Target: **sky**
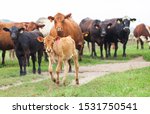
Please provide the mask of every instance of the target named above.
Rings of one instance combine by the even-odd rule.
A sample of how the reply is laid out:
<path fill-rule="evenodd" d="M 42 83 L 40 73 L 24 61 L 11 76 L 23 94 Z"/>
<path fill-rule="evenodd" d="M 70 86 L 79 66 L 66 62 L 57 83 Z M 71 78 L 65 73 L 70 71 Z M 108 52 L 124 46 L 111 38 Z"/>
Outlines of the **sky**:
<path fill-rule="evenodd" d="M 148 25 L 150 25 L 150 4 L 149 0 L 0 0 L 1 5 L 0 10 L 0 19 L 8 19 L 17 22 L 31 21 L 35 21 L 39 19 L 37 18 L 44 17 L 53 16 L 57 13 L 59 12 L 65 14 L 72 13 L 72 18 L 78 23 L 84 18 L 89 17 L 93 19 L 97 19 L 102 20 L 121 17 L 128 16 L 131 18 L 135 18 L 138 20 L 132 24 L 133 26 L 140 23 L 144 23 Z"/>

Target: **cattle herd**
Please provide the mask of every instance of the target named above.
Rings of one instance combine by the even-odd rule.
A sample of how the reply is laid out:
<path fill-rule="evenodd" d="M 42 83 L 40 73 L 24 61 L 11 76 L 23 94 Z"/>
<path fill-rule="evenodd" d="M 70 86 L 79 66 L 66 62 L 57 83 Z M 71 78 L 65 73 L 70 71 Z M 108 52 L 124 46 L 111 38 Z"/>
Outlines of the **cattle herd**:
<path fill-rule="evenodd" d="M 0 22 L 0 50 L 2 50 L 2 64 L 5 64 L 5 54 L 6 50 L 10 50 L 14 49 L 17 57 L 20 68 L 20 74 L 21 76 L 26 74 L 26 66 L 29 65 L 29 60 L 31 56 L 33 64 L 33 73 L 36 73 L 36 69 L 35 65 L 36 59 L 38 62 L 38 73 L 41 74 L 41 63 L 43 52 L 45 56 L 49 61 L 49 67 L 48 65 L 49 72 L 53 81 L 59 84 L 59 74 L 62 69 L 62 65 L 64 62 L 64 72 L 63 83 L 65 86 L 66 77 L 67 73 L 72 70 L 71 65 L 70 59 L 73 58 L 75 66 L 75 76 L 76 84 L 79 84 L 78 74 L 79 68 L 78 58 L 82 61 L 83 50 L 85 41 L 87 41 L 88 47 L 90 42 L 92 44 L 91 51 L 91 56 L 93 57 L 97 56 L 95 46 L 97 43 L 100 48 L 100 58 L 106 58 L 110 57 L 111 45 L 114 45 L 115 50 L 113 55 L 116 59 L 117 56 L 118 42 L 121 42 L 123 45 L 123 52 L 122 56 L 126 58 L 126 46 L 130 32 L 130 22 L 135 21 L 137 19 L 128 17 L 108 19 L 103 21 L 96 19 L 86 18 L 82 19 L 78 25 L 71 17 L 71 13 L 67 15 L 62 14 L 58 13 L 54 16 L 48 16 L 48 18 L 40 18 L 35 22 L 22 22 L 18 23 L 10 22 L 8 23 L 4 22 Z M 139 43 L 141 44 L 141 48 L 143 49 L 143 45 L 145 41 L 150 43 L 150 28 L 143 23 L 136 26 L 133 32 L 134 36 L 137 41 L 137 50 L 139 47 Z M 54 77 L 52 64 L 57 62 L 56 73 L 56 78 Z M 105 51 L 105 57 L 103 54 L 103 46 Z"/>

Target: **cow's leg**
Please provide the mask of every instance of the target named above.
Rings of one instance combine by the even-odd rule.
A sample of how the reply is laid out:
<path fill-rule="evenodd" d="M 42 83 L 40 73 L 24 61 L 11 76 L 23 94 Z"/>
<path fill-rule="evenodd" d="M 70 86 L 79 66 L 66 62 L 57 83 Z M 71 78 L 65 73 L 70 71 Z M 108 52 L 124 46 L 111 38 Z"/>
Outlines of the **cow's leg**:
<path fill-rule="evenodd" d="M 22 76 L 24 74 L 22 68 L 23 65 L 22 58 L 21 56 L 17 56 L 19 64 L 20 70 L 20 76 Z"/>
<path fill-rule="evenodd" d="M 56 82 L 58 86 L 59 84 L 59 75 L 62 65 L 62 58 L 60 56 L 58 59 L 58 63 L 56 69 L 57 77 L 56 78 Z"/>
<path fill-rule="evenodd" d="M 141 49 L 144 49 L 144 43 L 140 38 Z"/>
<path fill-rule="evenodd" d="M 126 57 L 126 51 L 125 53 L 126 49 L 126 43 L 123 43 L 123 55 L 121 56 Z"/>
<path fill-rule="evenodd" d="M 38 50 L 38 74 L 41 74 L 41 64 L 43 52 L 41 49 L 39 52 Z"/>
<path fill-rule="evenodd" d="M 62 81 L 64 86 L 66 83 L 66 79 L 69 69 L 69 65 L 67 60 L 65 61 L 64 62 L 64 75 L 63 80 Z"/>
<path fill-rule="evenodd" d="M 4 49 L 2 52 L 2 65 L 6 64 L 5 63 L 5 55 L 6 51 Z"/>
<path fill-rule="evenodd" d="M 91 57 L 96 57 L 97 55 L 95 49 L 95 42 L 92 42 L 92 46 Z"/>
<path fill-rule="evenodd" d="M 69 68 L 69 72 L 72 72 L 71 60 L 71 59 L 68 60 Z"/>
<path fill-rule="evenodd" d="M 23 62 L 22 60 L 24 70 L 23 71 L 23 75 L 26 75 L 26 61 L 27 57 L 25 56 L 22 57 Z"/>
<path fill-rule="evenodd" d="M 105 41 L 104 45 L 105 51 L 105 57 L 108 58 L 107 47 L 107 43 Z"/>
<path fill-rule="evenodd" d="M 111 51 L 110 53 L 111 49 L 111 43 L 108 43 L 108 57 L 111 57 Z"/>
<path fill-rule="evenodd" d="M 137 49 L 139 49 L 139 40 L 137 40 Z"/>
<path fill-rule="evenodd" d="M 118 42 L 115 42 L 115 47 L 114 58 L 118 57 L 117 56 L 118 44 Z"/>
<path fill-rule="evenodd" d="M 100 55 L 101 59 L 105 58 L 103 56 L 103 44 L 100 44 L 100 49 L 101 57 Z"/>
<path fill-rule="evenodd" d="M 36 60 L 36 54 L 32 54 L 31 56 L 33 65 L 33 70 L 32 70 L 35 75 L 36 72 L 35 62 Z"/>
<path fill-rule="evenodd" d="M 75 68 L 75 80 L 77 85 L 79 85 L 79 80 L 78 75 L 79 69 L 78 56 L 76 52 L 75 51 L 73 57 Z"/>

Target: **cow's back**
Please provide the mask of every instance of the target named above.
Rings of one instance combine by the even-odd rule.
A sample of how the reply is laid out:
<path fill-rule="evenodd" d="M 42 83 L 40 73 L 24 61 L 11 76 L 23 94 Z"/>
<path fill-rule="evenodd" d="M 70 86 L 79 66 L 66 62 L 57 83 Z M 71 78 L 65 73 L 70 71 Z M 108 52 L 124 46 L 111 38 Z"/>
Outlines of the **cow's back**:
<path fill-rule="evenodd" d="M 145 24 L 142 23 L 142 24 L 137 25 L 134 30 L 133 32 L 135 37 L 137 38 L 138 37 L 143 36 L 148 37 L 149 36 L 150 38 L 150 35 L 145 25 Z"/>

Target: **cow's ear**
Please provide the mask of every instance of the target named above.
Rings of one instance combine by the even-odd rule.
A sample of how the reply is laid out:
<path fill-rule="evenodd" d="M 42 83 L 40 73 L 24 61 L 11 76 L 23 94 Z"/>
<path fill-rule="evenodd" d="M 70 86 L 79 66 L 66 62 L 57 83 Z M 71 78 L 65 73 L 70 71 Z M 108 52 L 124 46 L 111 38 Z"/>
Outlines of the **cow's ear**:
<path fill-rule="evenodd" d="M 65 18 L 65 19 L 70 18 L 72 14 L 70 13 L 66 15 Z"/>
<path fill-rule="evenodd" d="M 54 17 L 50 16 L 47 18 L 52 22 L 54 19 Z"/>
<path fill-rule="evenodd" d="M 109 23 L 107 26 L 108 29 L 110 29 L 112 25 L 112 23 Z"/>
<path fill-rule="evenodd" d="M 10 32 L 10 29 L 8 28 L 3 28 L 4 31 L 9 32 Z"/>
<path fill-rule="evenodd" d="M 122 18 L 119 18 L 116 20 L 119 25 L 122 21 Z"/>
<path fill-rule="evenodd" d="M 42 42 L 44 42 L 44 38 L 40 36 L 38 38 L 37 36 L 37 41 Z"/>
<path fill-rule="evenodd" d="M 132 19 L 129 20 L 131 21 L 136 21 L 136 18 L 132 18 Z"/>
<path fill-rule="evenodd" d="M 38 24 L 38 28 L 42 28 L 46 25 L 43 24 Z"/>
<path fill-rule="evenodd" d="M 23 33 L 25 29 L 26 28 L 20 28 L 19 31 L 19 33 Z"/>

